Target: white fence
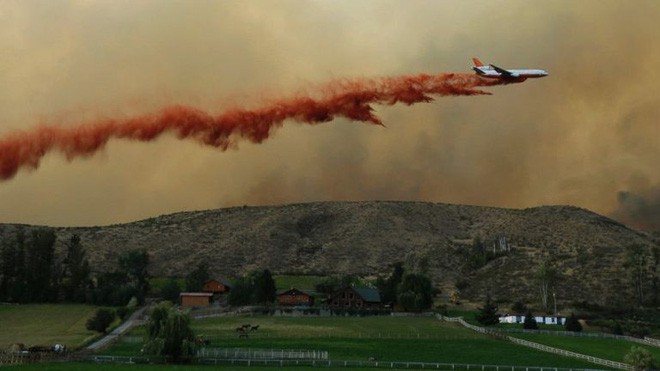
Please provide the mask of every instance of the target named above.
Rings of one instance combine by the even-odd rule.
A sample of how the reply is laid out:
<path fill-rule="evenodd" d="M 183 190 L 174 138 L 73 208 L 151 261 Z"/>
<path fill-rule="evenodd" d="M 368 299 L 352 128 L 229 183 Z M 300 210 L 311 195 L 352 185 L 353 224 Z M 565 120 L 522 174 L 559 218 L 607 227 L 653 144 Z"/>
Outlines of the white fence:
<path fill-rule="evenodd" d="M 444 363 L 416 362 L 401 362 L 363 361 L 323 360 L 246 360 L 238 359 L 228 360 L 208 358 L 204 359 L 199 358 L 197 363 L 211 365 L 226 365 L 257 366 L 300 367 L 326 367 L 367 368 L 402 369 L 430 369 L 468 371 L 597 371 L 592 369 L 578 369 L 560 368 L 499 365 L 462 364 Z"/>
<path fill-rule="evenodd" d="M 533 330 L 518 328 L 495 328 L 491 330 L 503 333 L 508 333 L 537 334 L 573 337 L 589 337 L 608 338 L 633 342 L 641 344 L 654 346 L 656 347 L 660 347 L 660 340 L 653 339 L 648 337 L 642 338 L 644 339 L 631 336 L 611 334 L 599 332 L 584 332 L 564 331 L 542 330 Z"/>
<path fill-rule="evenodd" d="M 288 360 L 328 360 L 328 351 L 309 350 L 274 349 L 229 348 L 202 348 L 197 353 L 197 357 L 202 358 L 231 359 L 244 359 Z"/>
<path fill-rule="evenodd" d="M 458 317 L 454 318 L 438 315 L 437 319 L 453 322 L 458 322 L 465 327 L 471 329 L 480 333 L 502 337 L 514 343 L 539 350 L 565 356 L 581 359 L 592 363 L 614 368 L 626 370 L 635 370 L 632 366 L 624 363 L 607 360 L 595 357 L 551 347 L 541 344 L 505 335 L 499 331 L 473 325 L 464 321 L 462 317 Z"/>
<path fill-rule="evenodd" d="M 324 360 L 309 359 L 305 360 L 267 359 L 229 359 L 205 357 L 199 357 L 192 362 L 197 364 L 210 365 L 264 366 L 287 367 L 320 367 L 373 368 L 396 369 L 431 369 L 464 371 L 598 371 L 593 369 L 517 366 L 513 365 L 491 365 L 447 363 L 391 361 Z M 103 356 L 86 356 L 74 360 L 79 361 L 89 361 L 101 363 L 163 363 L 164 359 L 156 357 Z"/>

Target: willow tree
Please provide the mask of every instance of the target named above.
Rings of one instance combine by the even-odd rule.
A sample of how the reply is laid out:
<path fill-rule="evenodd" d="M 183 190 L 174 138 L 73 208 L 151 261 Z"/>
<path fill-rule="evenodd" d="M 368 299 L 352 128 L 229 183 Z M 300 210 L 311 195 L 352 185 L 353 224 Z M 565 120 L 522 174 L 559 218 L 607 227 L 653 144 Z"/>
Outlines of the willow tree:
<path fill-rule="evenodd" d="M 144 348 L 145 353 L 167 357 L 165 358 L 174 363 L 182 363 L 190 361 L 195 352 L 195 337 L 190 325 L 190 317 L 188 313 L 175 308 L 168 302 L 162 302 L 155 307 L 151 312 L 146 328 L 147 332 L 147 337 Z"/>

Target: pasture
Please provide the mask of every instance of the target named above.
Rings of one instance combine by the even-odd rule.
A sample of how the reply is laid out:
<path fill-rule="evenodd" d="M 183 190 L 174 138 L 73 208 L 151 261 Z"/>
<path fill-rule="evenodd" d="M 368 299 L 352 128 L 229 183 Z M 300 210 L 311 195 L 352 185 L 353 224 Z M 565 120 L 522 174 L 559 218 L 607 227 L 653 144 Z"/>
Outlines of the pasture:
<path fill-rule="evenodd" d="M 624 357 L 630 350 L 631 346 L 638 346 L 650 351 L 656 360 L 660 360 L 660 348 L 623 340 L 609 338 L 591 337 L 580 337 L 562 336 L 539 334 L 508 334 L 508 335 L 553 347 L 580 353 L 600 358 L 619 362 L 623 362 Z"/>
<path fill-rule="evenodd" d="M 65 345 L 69 348 L 76 348 L 95 337 L 96 333 L 89 331 L 85 328 L 86 321 L 95 313 L 98 307 L 78 304 L 33 304 L 23 305 L 13 304 L 11 305 L 0 305 L 0 348 L 5 349 L 13 343 L 23 343 L 27 346 L 38 345 L 51 345 L 57 343 Z"/>
<path fill-rule="evenodd" d="M 475 333 L 457 324 L 440 321 L 432 317 L 306 317 L 300 318 L 260 316 L 243 316 L 239 317 L 221 317 L 200 319 L 192 322 L 195 331 L 210 340 L 209 348 L 306 349 L 328 351 L 330 360 L 347 360 L 366 361 L 371 357 L 384 361 L 405 361 L 532 366 L 591 368 L 595 366 L 585 362 L 538 351 Z M 103 353 L 115 355 L 138 355 L 142 344 L 133 341 L 144 334 L 144 328 L 137 328 L 125 339 L 130 341 L 121 341 Z M 258 331 L 250 333 L 249 338 L 238 338 L 234 329 L 248 323 L 260 326 Z"/>

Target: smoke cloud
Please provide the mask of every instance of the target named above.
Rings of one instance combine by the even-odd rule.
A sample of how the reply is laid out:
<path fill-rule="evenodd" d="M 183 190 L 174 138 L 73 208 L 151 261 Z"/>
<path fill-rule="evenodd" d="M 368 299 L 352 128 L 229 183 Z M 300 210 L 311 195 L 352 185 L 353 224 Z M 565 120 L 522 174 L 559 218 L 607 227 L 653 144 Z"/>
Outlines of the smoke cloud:
<path fill-rule="evenodd" d="M 619 205 L 618 209 L 612 214 L 612 217 L 638 229 L 649 231 L 660 231 L 660 187 L 654 187 L 640 194 L 624 191 L 619 192 L 617 197 Z"/>
<path fill-rule="evenodd" d="M 433 101 L 431 95 L 452 96 L 487 95 L 491 93 L 475 88 L 507 83 L 496 79 L 487 80 L 472 74 L 450 74 L 421 75 L 373 79 L 363 79 L 335 81 L 318 88 L 319 96 L 309 95 L 277 100 L 255 109 L 233 108 L 215 116 L 201 110 L 185 106 L 169 106 L 156 113 L 123 120 L 111 119 L 70 127 L 42 126 L 30 131 L 10 134 L 0 139 L 0 179 L 11 179 L 21 167 L 37 168 L 42 157 L 54 149 L 64 153 L 68 160 L 95 153 L 112 138 L 117 138 L 149 142 L 166 133 L 174 133 L 178 139 L 192 138 L 202 144 L 225 150 L 237 146 L 237 140 L 246 140 L 253 143 L 260 143 L 271 136 L 273 129 L 280 126 L 288 119 L 307 124 L 315 124 L 332 121 L 336 117 L 343 117 L 353 121 L 382 125 L 381 119 L 374 114 L 371 104 L 393 105 L 400 102 L 410 105 L 416 103 Z"/>
<path fill-rule="evenodd" d="M 232 107 L 262 108 L 281 97 L 307 97 L 296 90 L 343 78 L 404 75 L 409 73 L 470 72 L 471 56 L 504 68 L 540 68 L 550 72 L 550 77 L 493 90 L 494 95 L 459 99 L 438 99 L 438 103 L 413 106 L 372 104 L 373 112 L 388 128 L 354 124 L 339 114 L 327 125 L 297 125 L 294 117 L 272 127 L 267 135 L 278 135 L 255 146 L 237 133 L 230 135 L 230 147 L 240 144 L 240 151 L 221 152 L 197 143 L 203 134 L 179 141 L 177 129 L 169 129 L 147 145 L 140 141 L 111 137 L 94 156 L 66 161 L 66 148 L 50 147 L 45 157 L 37 150 L 38 171 L 27 172 L 32 165 L 24 165 L 10 181 L 0 182 L 0 222 L 58 225 L 99 225 L 127 222 L 174 212 L 235 206 L 347 200 L 407 200 L 519 208 L 556 204 L 577 205 L 608 216 L 621 208 L 616 194 L 625 190 L 652 204 L 651 190 L 660 185 L 660 134 L 660 26 L 660 0 L 637 0 L 633 6 L 618 0 L 557 0 L 532 3 L 524 0 L 406 1 L 404 6 L 397 0 L 361 1 L 175 1 L 105 2 L 24 0 L 0 5 L 0 140 L 35 132 L 38 124 L 65 129 L 113 120 L 118 123 L 142 116 L 158 117 L 166 106 L 194 107 L 212 122 Z M 327 97 L 321 90 L 310 95 L 315 101 Z"/>

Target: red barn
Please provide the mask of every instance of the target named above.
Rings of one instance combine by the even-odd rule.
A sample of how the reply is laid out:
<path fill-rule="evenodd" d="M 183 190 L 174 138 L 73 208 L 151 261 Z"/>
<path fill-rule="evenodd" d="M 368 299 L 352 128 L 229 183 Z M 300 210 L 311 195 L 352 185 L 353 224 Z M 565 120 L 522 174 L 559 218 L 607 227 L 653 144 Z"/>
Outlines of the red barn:
<path fill-rule="evenodd" d="M 180 293 L 181 305 L 183 307 L 206 307 L 210 305 L 211 299 L 213 295 L 212 293 L 182 292 L 184 293 Z"/>
<path fill-rule="evenodd" d="M 231 290 L 230 289 L 230 285 L 222 281 L 217 280 L 213 279 L 209 279 L 211 280 L 206 281 L 203 286 L 202 291 L 205 292 L 216 294 L 221 294 L 226 293 Z"/>
<path fill-rule="evenodd" d="M 277 295 L 277 299 L 280 306 L 312 306 L 314 303 L 314 297 L 309 294 L 293 288 Z"/>

